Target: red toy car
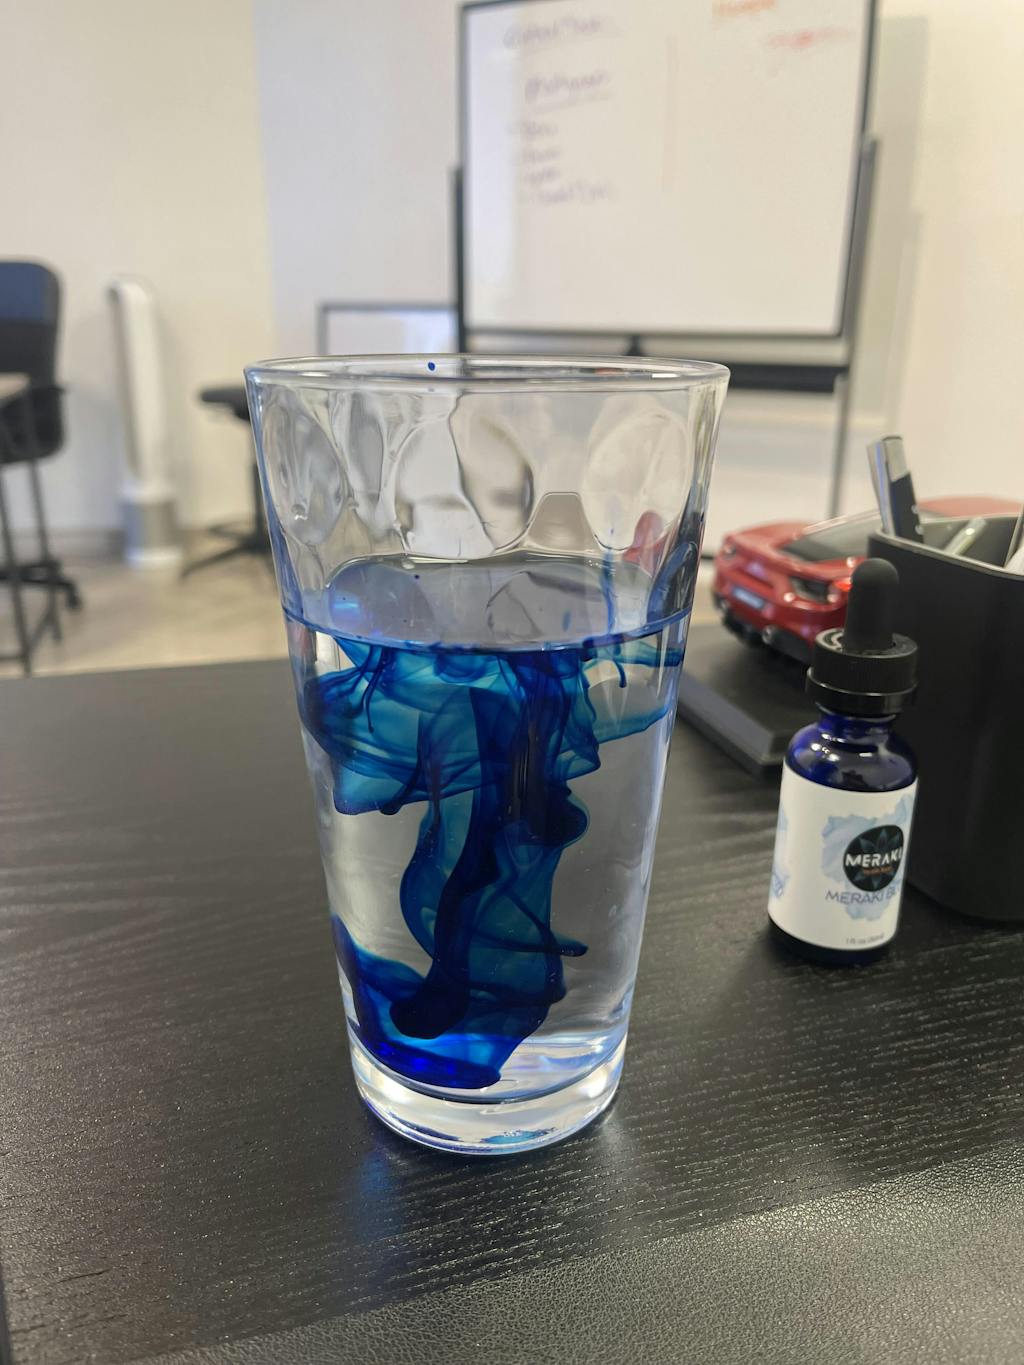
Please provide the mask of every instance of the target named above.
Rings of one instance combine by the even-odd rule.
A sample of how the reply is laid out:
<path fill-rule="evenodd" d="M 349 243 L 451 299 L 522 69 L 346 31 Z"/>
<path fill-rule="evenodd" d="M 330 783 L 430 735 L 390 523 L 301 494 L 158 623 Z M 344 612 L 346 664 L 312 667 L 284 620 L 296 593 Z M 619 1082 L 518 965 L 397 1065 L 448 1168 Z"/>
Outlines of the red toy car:
<path fill-rule="evenodd" d="M 795 522 L 773 523 L 727 534 L 715 559 L 713 594 L 726 626 L 748 641 L 758 640 L 802 662 L 808 662 L 813 642 L 819 631 L 843 625 L 851 572 L 866 555 L 868 535 L 881 528 L 878 514 L 866 513 L 808 526 Z M 953 497 L 920 502 L 919 511 L 924 542 L 947 552 L 967 556 L 991 517 L 1016 517 L 1020 506 L 1010 501 L 980 497 Z"/>

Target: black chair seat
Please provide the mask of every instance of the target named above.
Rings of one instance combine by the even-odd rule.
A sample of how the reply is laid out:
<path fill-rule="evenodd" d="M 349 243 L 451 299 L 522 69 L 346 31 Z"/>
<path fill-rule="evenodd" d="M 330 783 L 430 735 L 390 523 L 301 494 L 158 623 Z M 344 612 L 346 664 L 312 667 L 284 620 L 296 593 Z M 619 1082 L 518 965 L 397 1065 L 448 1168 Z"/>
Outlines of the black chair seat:
<path fill-rule="evenodd" d="M 228 408 L 238 420 L 249 422 L 249 414 L 246 391 L 244 385 L 220 385 L 204 387 L 199 393 L 200 401 L 206 404 Z"/>
<path fill-rule="evenodd" d="M 28 412 L 24 398 L 18 397 L 4 404 L 2 417 L 5 439 L 0 445 L 0 462 L 7 464 L 21 463 L 29 459 L 40 458 L 56 453 L 63 445 L 63 427 L 61 410 L 62 386 L 32 382 L 28 394 Z M 0 324 L 0 335 L 7 329 Z M 0 363 L 0 373 L 5 368 Z"/>
<path fill-rule="evenodd" d="M 56 356 L 60 302 L 60 284 L 55 274 L 40 263 L 25 261 L 0 261 L 0 371 L 25 374 L 32 384 L 30 397 L 32 432 L 27 431 L 25 405 L 19 402 L 6 405 L 5 415 L 8 444 L 14 446 L 16 452 L 7 454 L 7 461 L 48 456 L 59 450 L 64 441 L 61 389 L 55 382 Z M 26 453 L 32 438 L 35 447 L 31 454 Z"/>
<path fill-rule="evenodd" d="M 64 442 L 63 391 L 55 378 L 60 309 L 60 282 L 46 265 L 30 261 L 1 261 L 0 266 L 0 372 L 24 375 L 30 380 L 30 390 L 7 401 L 0 412 L 0 475 L 9 466 L 23 464 L 27 469 L 36 522 L 37 556 L 29 561 L 17 559 L 3 480 L 0 476 L 0 534 L 3 554 L 0 581 L 8 585 L 18 643 L 18 651 L 3 658 L 20 660 L 26 673 L 31 669 L 32 651 L 43 631 L 50 628 L 56 640 L 62 638 L 57 598 L 60 592 L 72 609 L 81 605 L 80 592 L 50 548 L 37 461 L 60 450 Z M 45 591 L 48 604 L 34 627 L 30 627 L 24 595 L 26 589 Z"/>

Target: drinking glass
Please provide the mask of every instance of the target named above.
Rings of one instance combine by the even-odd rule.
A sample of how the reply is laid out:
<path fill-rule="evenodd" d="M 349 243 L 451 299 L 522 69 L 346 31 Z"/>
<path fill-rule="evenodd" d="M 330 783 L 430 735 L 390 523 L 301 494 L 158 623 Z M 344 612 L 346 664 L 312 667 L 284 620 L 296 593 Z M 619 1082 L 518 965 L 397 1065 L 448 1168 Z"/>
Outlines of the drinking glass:
<path fill-rule="evenodd" d="M 423 1144 L 469 1154 L 507 1153 L 548 1144 L 578 1130 L 610 1104 L 621 1072 L 717 426 L 729 372 L 717 365 L 675 360 L 436 355 L 271 361 L 245 371 L 310 776 L 356 1084 L 365 1102 L 388 1126 Z"/>

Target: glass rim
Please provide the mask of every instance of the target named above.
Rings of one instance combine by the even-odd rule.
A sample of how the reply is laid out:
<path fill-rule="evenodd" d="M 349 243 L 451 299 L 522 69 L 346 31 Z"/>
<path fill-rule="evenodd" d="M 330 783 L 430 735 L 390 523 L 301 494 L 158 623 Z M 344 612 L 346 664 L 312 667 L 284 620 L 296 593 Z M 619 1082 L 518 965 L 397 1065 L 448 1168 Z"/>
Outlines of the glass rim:
<path fill-rule="evenodd" d="M 431 390 L 576 392 L 597 391 L 673 391 L 723 387 L 731 376 L 728 367 L 709 361 L 674 358 L 559 354 L 510 354 L 481 352 L 353 355 L 272 359 L 244 367 L 246 381 L 253 385 L 421 391 Z"/>

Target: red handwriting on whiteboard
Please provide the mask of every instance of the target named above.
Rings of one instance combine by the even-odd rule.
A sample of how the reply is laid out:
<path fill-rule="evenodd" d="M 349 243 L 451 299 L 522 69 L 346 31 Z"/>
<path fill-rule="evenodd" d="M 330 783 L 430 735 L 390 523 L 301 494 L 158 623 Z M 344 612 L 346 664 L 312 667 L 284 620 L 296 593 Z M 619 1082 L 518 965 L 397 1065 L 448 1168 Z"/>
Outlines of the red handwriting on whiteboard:
<path fill-rule="evenodd" d="M 731 18 L 754 14 L 775 8 L 776 0 L 714 0 L 713 13 L 716 18 Z"/>
<path fill-rule="evenodd" d="M 792 32 L 773 35 L 766 40 L 769 46 L 776 48 L 785 48 L 795 51 L 803 51 L 822 44 L 839 41 L 848 41 L 854 36 L 849 28 L 835 27 L 822 27 L 801 29 Z"/>

